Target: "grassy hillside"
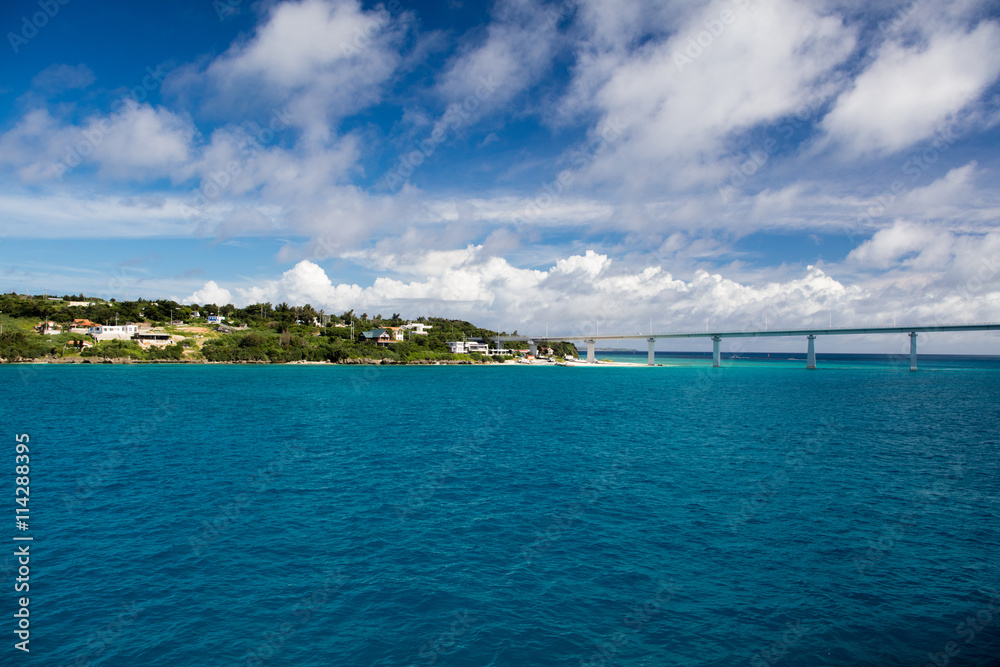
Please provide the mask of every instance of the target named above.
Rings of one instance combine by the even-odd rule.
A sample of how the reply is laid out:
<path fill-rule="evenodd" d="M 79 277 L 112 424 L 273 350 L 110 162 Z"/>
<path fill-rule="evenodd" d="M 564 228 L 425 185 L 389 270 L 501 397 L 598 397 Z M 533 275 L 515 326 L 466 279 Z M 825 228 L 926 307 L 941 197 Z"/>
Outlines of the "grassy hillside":
<path fill-rule="evenodd" d="M 407 333 L 404 341 L 384 347 L 360 339 L 362 332 L 383 327 L 397 327 L 407 323 L 396 312 L 387 317 L 349 311 L 333 316 L 310 306 L 262 303 L 240 308 L 231 305 L 180 304 L 168 300 L 106 301 L 81 295 L 58 297 L 0 294 L 0 358 L 13 362 L 47 357 L 126 358 L 138 360 L 190 360 L 281 363 L 296 361 L 344 361 L 354 359 L 388 360 L 399 363 L 452 360 L 484 362 L 501 361 L 501 357 L 490 358 L 479 354 L 455 355 L 448 352 L 447 341 L 493 338 L 496 332 L 478 327 L 467 321 L 442 318 L 417 318 L 429 328 L 426 335 Z M 42 335 L 33 328 L 46 319 L 68 328 L 75 318 L 99 324 L 145 323 L 181 339 L 166 347 L 143 348 L 133 341 L 105 341 L 83 349 L 81 342 L 93 343 L 87 334 L 67 332 Z M 551 344 L 557 355 L 578 354 L 572 342 Z M 227 326 L 208 325 L 207 315 L 224 315 Z"/>

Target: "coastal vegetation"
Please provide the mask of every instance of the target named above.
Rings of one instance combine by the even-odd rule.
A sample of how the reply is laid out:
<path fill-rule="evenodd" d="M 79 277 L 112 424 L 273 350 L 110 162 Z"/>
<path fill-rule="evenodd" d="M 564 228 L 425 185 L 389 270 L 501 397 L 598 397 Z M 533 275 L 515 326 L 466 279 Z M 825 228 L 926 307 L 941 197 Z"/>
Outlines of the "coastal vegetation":
<path fill-rule="evenodd" d="M 308 305 L 258 303 L 239 308 L 231 304 L 182 304 L 168 300 L 115 301 L 77 295 L 55 296 L 31 295 L 0 294 L 0 360 L 11 362 L 41 359 L 75 361 L 129 360 L 134 361 L 261 363 L 318 362 L 353 363 L 492 363 L 511 358 L 478 353 L 452 354 L 447 342 L 467 340 L 488 341 L 493 348 L 497 331 L 484 329 L 466 321 L 436 317 L 421 317 L 406 321 L 399 313 L 371 315 L 350 310 L 333 316 Z M 141 345 L 134 340 L 95 340 L 84 331 L 89 325 L 139 324 L 142 330 L 170 334 L 169 345 Z M 579 355 L 573 342 L 548 343 L 551 356 Z M 382 328 L 394 334 L 389 344 L 367 340 L 365 334 Z M 507 342 L 502 346 L 513 351 L 527 344 Z M 54 324 L 40 332 L 39 325 L 47 321 Z"/>

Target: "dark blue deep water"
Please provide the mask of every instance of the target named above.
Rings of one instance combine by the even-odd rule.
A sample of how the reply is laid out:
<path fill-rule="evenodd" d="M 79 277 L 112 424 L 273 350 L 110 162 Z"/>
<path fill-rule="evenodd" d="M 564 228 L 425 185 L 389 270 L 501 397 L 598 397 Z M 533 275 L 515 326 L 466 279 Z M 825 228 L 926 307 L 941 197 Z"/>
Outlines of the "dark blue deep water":
<path fill-rule="evenodd" d="M 1000 650 L 1000 366 L 996 362 L 952 360 L 910 372 L 898 364 L 841 361 L 807 372 L 800 363 L 735 365 L 714 371 L 703 361 L 676 368 L 224 366 L 0 366 L 3 395 L 5 540 L 32 535 L 30 570 L 30 655 L 14 650 L 16 558 L 4 552 L 0 664 L 74 666 L 274 665 L 323 666 L 996 665 Z M 15 529 L 14 434 L 30 434 L 30 531 Z"/>

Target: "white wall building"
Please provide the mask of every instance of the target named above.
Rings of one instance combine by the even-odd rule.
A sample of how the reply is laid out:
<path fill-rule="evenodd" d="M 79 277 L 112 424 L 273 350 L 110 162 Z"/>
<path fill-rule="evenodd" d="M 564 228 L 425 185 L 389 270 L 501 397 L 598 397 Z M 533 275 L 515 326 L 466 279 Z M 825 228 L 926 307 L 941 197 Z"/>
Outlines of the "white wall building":
<path fill-rule="evenodd" d="M 61 326 L 55 322 L 51 321 L 45 321 L 39 323 L 35 328 L 39 333 L 47 335 L 53 335 L 61 332 Z"/>
<path fill-rule="evenodd" d="M 422 323 L 409 323 L 400 327 L 410 330 L 412 334 L 422 335 L 427 335 L 429 329 L 434 327 L 431 325 L 426 325 Z"/>
<path fill-rule="evenodd" d="M 489 354 L 489 347 L 487 343 L 483 343 L 472 341 L 454 341 L 446 343 L 451 353 L 456 354 L 480 353 L 485 354 Z"/>
<path fill-rule="evenodd" d="M 134 324 L 128 324 L 126 325 L 100 325 L 89 328 L 88 334 L 96 340 L 127 340 L 132 338 L 138 331 L 138 326 Z"/>

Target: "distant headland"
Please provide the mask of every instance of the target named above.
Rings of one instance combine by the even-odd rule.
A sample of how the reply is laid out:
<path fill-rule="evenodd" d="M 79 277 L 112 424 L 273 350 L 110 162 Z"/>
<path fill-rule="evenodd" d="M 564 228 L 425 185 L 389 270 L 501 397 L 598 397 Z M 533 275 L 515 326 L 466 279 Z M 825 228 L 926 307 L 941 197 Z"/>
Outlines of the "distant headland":
<path fill-rule="evenodd" d="M 495 341 L 498 335 L 517 335 L 485 329 L 466 321 L 436 317 L 402 318 L 398 312 L 387 316 L 349 311 L 333 315 L 306 305 L 258 303 L 239 308 L 231 304 L 182 304 L 168 300 L 115 301 L 80 295 L 50 296 L 9 293 L 0 295 L 0 363 L 235 363 L 258 364 L 309 363 L 368 364 L 487 364 L 534 360 L 524 343 Z M 572 342 L 547 342 L 536 354 L 550 362 L 579 358 L 579 352 Z"/>

